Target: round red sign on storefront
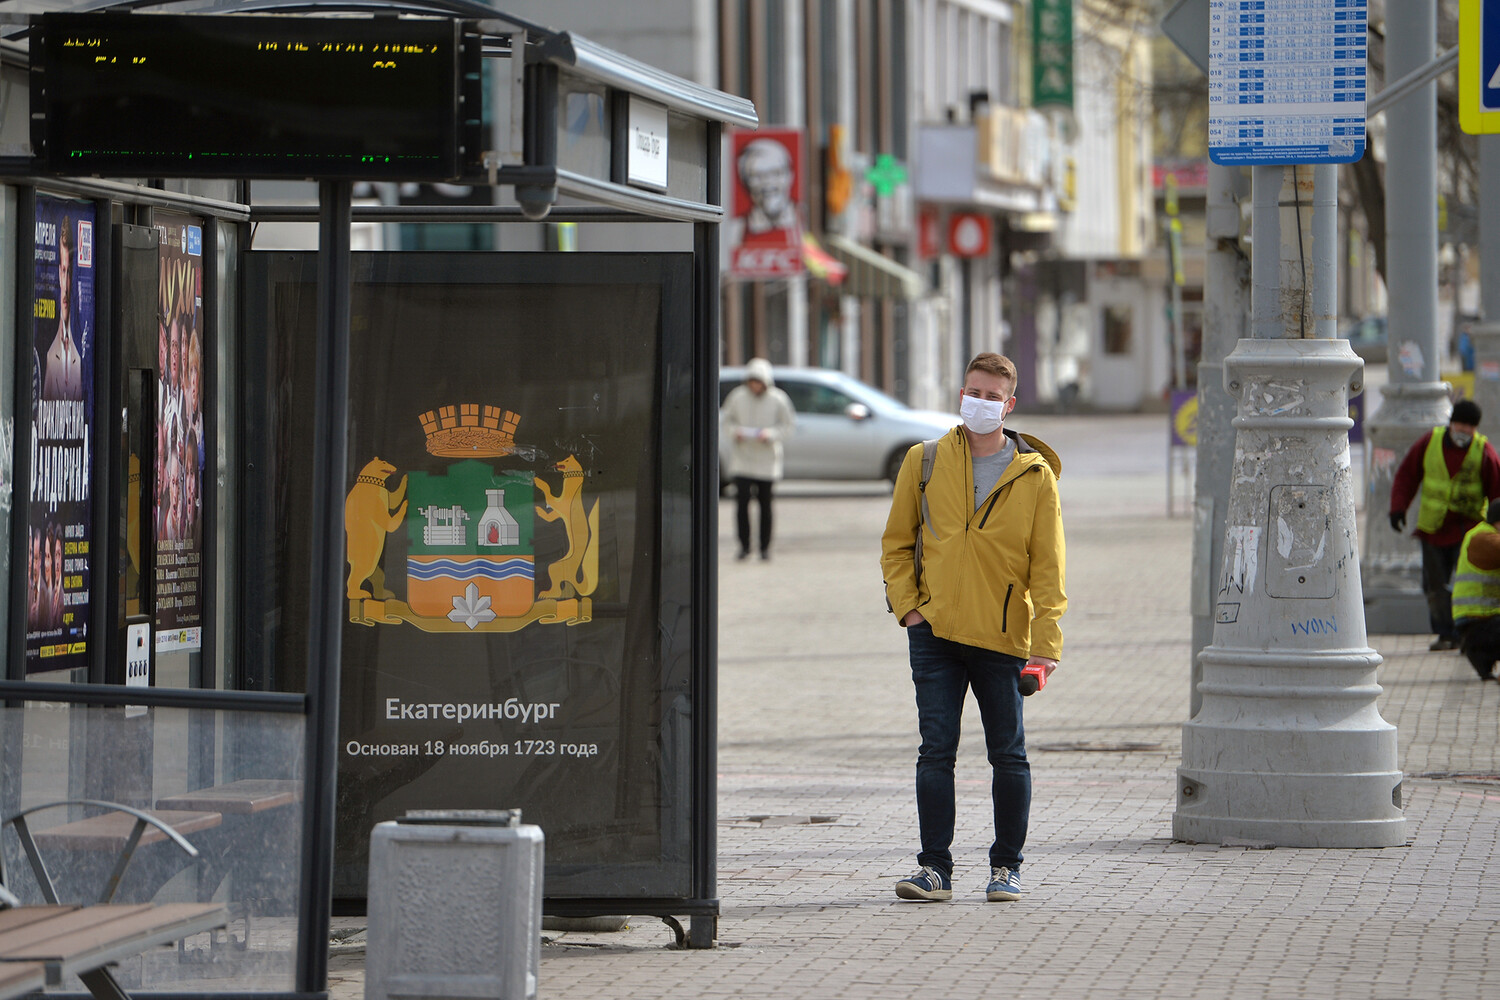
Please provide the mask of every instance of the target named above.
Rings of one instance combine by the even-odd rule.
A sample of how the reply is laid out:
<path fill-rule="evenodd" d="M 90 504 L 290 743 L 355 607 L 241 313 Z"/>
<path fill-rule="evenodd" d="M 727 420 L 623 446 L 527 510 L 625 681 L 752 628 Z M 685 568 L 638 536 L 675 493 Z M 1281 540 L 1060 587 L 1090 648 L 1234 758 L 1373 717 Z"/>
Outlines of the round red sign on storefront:
<path fill-rule="evenodd" d="M 988 254 L 991 246 L 992 232 L 992 219 L 987 215 L 972 213 L 956 213 L 950 217 L 948 232 L 949 253 L 958 257 L 980 257 Z"/>

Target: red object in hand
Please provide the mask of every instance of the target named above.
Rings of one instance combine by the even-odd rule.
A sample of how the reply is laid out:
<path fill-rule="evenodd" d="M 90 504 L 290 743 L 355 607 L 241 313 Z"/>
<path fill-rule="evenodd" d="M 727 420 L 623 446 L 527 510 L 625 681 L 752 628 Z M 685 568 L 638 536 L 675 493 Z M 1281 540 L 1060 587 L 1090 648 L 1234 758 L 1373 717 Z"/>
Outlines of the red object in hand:
<path fill-rule="evenodd" d="M 1019 687 L 1023 696 L 1029 696 L 1040 690 L 1045 686 L 1047 675 L 1045 666 L 1041 664 L 1028 664 L 1021 672 L 1019 680 Z"/>

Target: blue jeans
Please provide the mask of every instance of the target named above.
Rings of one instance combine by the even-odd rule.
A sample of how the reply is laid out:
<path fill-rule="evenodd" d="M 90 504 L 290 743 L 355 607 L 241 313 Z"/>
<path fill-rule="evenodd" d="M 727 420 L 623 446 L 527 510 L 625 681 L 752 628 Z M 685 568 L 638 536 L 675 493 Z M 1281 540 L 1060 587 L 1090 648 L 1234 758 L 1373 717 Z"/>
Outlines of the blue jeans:
<path fill-rule="evenodd" d="M 1026 662 L 1018 657 L 938 638 L 925 621 L 907 628 L 921 739 L 916 770 L 916 792 L 921 842 L 918 863 L 951 874 L 953 862 L 950 850 L 955 828 L 955 763 L 966 691 L 972 689 L 981 712 L 988 758 L 992 768 L 992 797 L 996 838 L 990 849 L 990 866 L 1019 869 L 1028 825 L 1032 778 L 1025 750 L 1019 675 Z"/>

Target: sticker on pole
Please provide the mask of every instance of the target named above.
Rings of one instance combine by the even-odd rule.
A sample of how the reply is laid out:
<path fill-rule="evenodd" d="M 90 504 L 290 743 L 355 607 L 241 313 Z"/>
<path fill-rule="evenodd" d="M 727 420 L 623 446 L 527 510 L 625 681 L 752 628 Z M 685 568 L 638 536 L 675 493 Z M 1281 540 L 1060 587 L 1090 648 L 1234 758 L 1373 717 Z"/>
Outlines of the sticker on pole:
<path fill-rule="evenodd" d="M 1209 0 L 1210 158 L 1222 165 L 1350 163 L 1363 157 L 1366 142 L 1366 40 L 1368 0 L 1327 0 L 1314 4 L 1301 0 Z"/>
<path fill-rule="evenodd" d="M 1461 129 L 1470 134 L 1500 134 L 1500 0 L 1461 0 L 1459 23 L 1459 55 L 1458 78 L 1459 113 Z"/>

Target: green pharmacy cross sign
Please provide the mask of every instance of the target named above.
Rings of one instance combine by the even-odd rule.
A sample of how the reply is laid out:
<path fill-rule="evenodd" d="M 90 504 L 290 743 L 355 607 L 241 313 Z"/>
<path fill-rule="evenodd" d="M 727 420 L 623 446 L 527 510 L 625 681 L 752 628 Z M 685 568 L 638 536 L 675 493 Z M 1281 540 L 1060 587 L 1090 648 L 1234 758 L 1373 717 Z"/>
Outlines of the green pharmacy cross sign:
<path fill-rule="evenodd" d="M 906 183 L 908 179 L 908 171 L 891 154 L 878 154 L 874 165 L 865 172 L 865 179 L 872 184 L 880 196 L 887 197 L 891 195 L 895 188 Z"/>

